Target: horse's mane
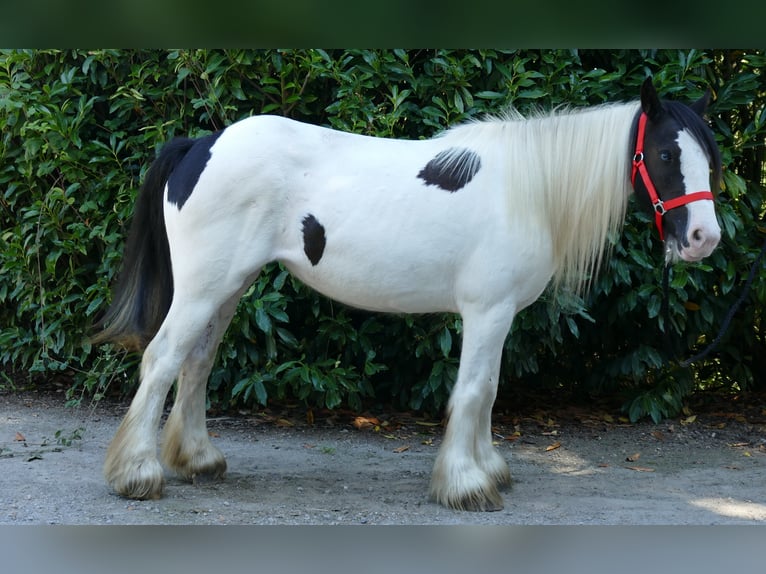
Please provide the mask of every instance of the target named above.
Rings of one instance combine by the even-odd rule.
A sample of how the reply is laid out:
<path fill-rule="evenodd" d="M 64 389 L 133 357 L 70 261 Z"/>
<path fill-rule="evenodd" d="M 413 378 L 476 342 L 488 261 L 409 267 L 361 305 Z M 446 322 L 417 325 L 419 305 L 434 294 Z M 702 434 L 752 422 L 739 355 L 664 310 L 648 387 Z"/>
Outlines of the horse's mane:
<path fill-rule="evenodd" d="M 579 109 L 559 108 L 549 113 L 537 112 L 526 117 L 512 109 L 502 115 L 458 126 L 447 131 L 443 137 L 469 143 L 481 152 L 482 157 L 503 154 L 500 165 L 504 165 L 510 225 L 527 225 L 529 233 L 535 233 L 535 227 L 545 226 L 550 233 L 554 266 L 553 283 L 555 287 L 580 291 L 589 286 L 610 247 L 609 237 L 623 224 L 628 198 L 632 190 L 630 183 L 630 133 L 639 109 L 639 102 L 603 105 Z"/>

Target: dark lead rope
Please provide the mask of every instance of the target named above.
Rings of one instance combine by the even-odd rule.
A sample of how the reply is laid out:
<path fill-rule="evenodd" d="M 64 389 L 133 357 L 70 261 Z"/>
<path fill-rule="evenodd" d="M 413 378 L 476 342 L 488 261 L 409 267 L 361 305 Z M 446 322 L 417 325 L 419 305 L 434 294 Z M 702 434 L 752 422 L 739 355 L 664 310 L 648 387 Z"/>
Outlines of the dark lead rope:
<path fill-rule="evenodd" d="M 717 347 L 728 328 L 731 321 L 748 294 L 753 281 L 758 270 L 760 262 L 766 252 L 766 241 L 765 241 L 751 268 L 749 275 L 746 281 L 741 294 L 737 300 L 729 310 L 723 321 L 718 333 L 714 340 L 705 348 L 700 352 L 690 358 L 680 362 L 679 365 L 685 368 L 698 361 L 704 358 L 709 354 Z M 668 304 L 669 296 L 669 275 L 670 265 L 666 265 L 663 274 L 663 292 L 662 311 L 664 319 L 664 339 L 666 349 L 671 353 L 671 357 L 677 356 L 670 339 L 670 321 Z"/>

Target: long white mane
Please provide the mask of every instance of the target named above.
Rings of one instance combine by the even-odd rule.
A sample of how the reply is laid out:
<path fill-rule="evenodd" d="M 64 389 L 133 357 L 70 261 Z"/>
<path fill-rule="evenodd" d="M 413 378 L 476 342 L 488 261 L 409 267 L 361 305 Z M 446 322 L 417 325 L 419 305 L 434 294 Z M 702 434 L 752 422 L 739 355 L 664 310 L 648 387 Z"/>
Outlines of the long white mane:
<path fill-rule="evenodd" d="M 458 139 L 482 150 L 482 157 L 501 153 L 508 199 L 508 208 L 518 214 L 510 221 L 518 221 L 518 217 L 546 226 L 552 240 L 554 266 L 553 283 L 556 288 L 562 287 L 578 291 L 589 285 L 609 250 L 609 236 L 623 225 L 628 197 L 632 190 L 629 177 L 630 163 L 629 136 L 640 103 L 607 104 L 584 109 L 561 109 L 548 113 L 538 113 L 526 118 L 513 109 L 493 119 L 465 124 L 448 130 L 443 137 Z"/>

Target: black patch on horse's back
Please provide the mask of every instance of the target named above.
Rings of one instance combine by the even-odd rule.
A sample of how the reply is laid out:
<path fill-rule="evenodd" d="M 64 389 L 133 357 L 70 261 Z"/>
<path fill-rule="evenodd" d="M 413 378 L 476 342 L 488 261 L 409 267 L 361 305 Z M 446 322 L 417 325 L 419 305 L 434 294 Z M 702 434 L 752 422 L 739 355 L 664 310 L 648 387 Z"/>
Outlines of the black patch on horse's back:
<path fill-rule="evenodd" d="M 172 173 L 168 179 L 168 201 L 176 205 L 179 210 L 181 209 L 190 196 L 211 156 L 211 149 L 223 131 L 219 131 L 196 140 L 183 159 Z"/>
<path fill-rule="evenodd" d="M 310 214 L 303 218 L 302 229 L 304 244 L 304 252 L 314 267 L 318 264 L 323 254 L 326 244 L 325 228 L 319 222 L 314 215 Z"/>
<path fill-rule="evenodd" d="M 451 193 L 459 190 L 472 180 L 481 167 L 481 159 L 477 153 L 469 149 L 450 148 L 440 152 L 418 173 L 418 177 L 422 179 L 426 185 L 434 185 Z"/>

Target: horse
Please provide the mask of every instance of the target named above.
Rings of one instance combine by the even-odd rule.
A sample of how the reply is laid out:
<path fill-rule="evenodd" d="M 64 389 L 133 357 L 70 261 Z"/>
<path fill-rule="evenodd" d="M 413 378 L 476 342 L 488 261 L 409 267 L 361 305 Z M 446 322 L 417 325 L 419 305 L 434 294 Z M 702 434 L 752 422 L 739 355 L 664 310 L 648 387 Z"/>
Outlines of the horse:
<path fill-rule="evenodd" d="M 94 343 L 111 342 L 142 352 L 139 387 L 107 451 L 104 466 L 105 480 L 118 495 L 138 499 L 161 498 L 165 481 L 156 443 L 164 402 L 175 379 L 176 396 L 163 430 L 160 456 L 166 467 L 187 480 L 203 475 L 221 478 L 228 467 L 224 455 L 211 441 L 206 428 L 206 385 L 220 342 L 241 297 L 267 263 L 277 261 L 308 286 L 344 304 L 371 311 L 395 313 L 459 313 L 463 326 L 459 370 L 446 410 L 446 424 L 428 488 L 430 500 L 455 510 L 490 511 L 504 507 L 500 488 L 510 483 L 509 465 L 492 443 L 491 414 L 496 395 L 503 345 L 515 315 L 536 300 L 547 287 L 585 290 L 609 253 L 610 238 L 623 224 L 629 196 L 635 190 L 640 205 L 654 213 L 668 261 L 697 261 L 711 254 L 721 238 L 711 190 L 720 187 L 721 159 L 714 137 L 703 117 L 711 98 L 710 90 L 690 105 L 661 99 L 649 77 L 636 100 L 522 115 L 514 110 L 452 127 L 428 140 L 400 140 L 353 134 L 270 115 L 252 116 L 199 139 L 178 138 L 166 144 L 148 171 L 136 202 L 121 271 Z"/>

